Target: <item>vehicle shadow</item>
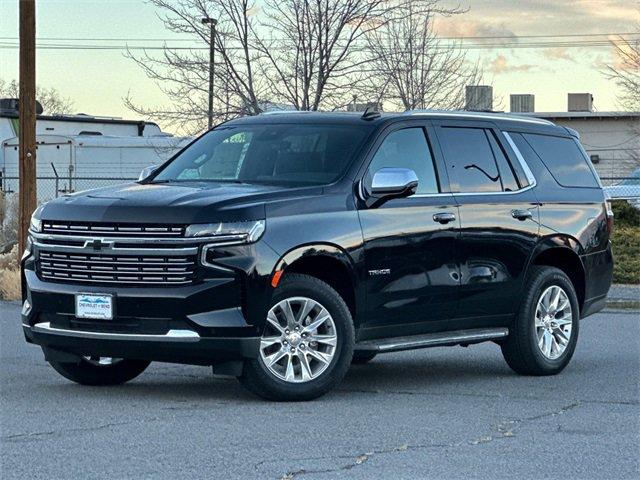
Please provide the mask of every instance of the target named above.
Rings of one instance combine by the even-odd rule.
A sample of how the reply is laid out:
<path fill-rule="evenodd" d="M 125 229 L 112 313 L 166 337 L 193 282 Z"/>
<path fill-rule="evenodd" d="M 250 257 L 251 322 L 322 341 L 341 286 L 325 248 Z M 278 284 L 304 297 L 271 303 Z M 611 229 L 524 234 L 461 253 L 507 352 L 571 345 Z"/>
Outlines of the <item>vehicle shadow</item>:
<path fill-rule="evenodd" d="M 417 355 L 397 354 L 381 355 L 366 365 L 353 365 L 340 385 L 323 399 L 347 393 L 359 393 L 437 392 L 446 387 L 455 388 L 455 386 L 499 383 L 507 377 L 520 378 L 512 372 L 500 358 L 481 356 L 441 356 L 433 357 L 423 352 Z M 229 403 L 264 401 L 247 392 L 234 378 L 214 378 L 208 367 L 198 367 L 156 364 L 135 380 L 124 385 L 112 387 L 88 387 L 65 383 L 57 383 L 49 387 L 57 389 L 75 389 L 78 396 L 100 397 L 108 391 L 109 398 L 122 397 L 134 402 L 139 400 L 184 403 L 186 409 L 192 402 Z M 177 410 L 181 405 L 174 405 Z"/>

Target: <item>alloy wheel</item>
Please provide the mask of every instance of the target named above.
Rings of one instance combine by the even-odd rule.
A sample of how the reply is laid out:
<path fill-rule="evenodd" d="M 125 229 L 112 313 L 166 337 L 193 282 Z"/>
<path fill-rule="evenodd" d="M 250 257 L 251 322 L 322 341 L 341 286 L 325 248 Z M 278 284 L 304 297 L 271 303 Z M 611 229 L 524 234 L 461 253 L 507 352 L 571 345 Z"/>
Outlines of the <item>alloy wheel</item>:
<path fill-rule="evenodd" d="M 267 315 L 267 323 L 260 345 L 260 357 L 269 372 L 281 380 L 291 383 L 303 383 L 317 378 L 329 367 L 336 353 L 337 335 L 334 320 L 325 307 L 315 300 L 305 297 L 290 297 L 279 302 L 270 309 Z"/>
<path fill-rule="evenodd" d="M 567 294 L 559 285 L 554 285 L 544 290 L 537 303 L 535 318 L 535 325 L 539 349 L 546 358 L 554 360 L 560 357 L 564 352 L 569 344 L 572 328 L 573 319 L 571 303 Z"/>

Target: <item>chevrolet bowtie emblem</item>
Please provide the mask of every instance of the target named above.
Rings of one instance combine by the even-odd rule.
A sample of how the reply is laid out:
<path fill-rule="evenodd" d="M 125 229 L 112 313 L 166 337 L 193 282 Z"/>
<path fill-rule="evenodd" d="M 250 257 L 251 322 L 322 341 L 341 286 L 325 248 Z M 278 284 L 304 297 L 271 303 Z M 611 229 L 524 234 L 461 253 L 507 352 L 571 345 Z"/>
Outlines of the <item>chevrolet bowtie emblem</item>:
<path fill-rule="evenodd" d="M 100 251 L 104 249 L 108 249 L 112 248 L 113 244 L 113 242 L 109 242 L 102 239 L 96 238 L 97 239 L 86 241 L 84 247 L 87 248 L 91 248 L 96 251 Z"/>

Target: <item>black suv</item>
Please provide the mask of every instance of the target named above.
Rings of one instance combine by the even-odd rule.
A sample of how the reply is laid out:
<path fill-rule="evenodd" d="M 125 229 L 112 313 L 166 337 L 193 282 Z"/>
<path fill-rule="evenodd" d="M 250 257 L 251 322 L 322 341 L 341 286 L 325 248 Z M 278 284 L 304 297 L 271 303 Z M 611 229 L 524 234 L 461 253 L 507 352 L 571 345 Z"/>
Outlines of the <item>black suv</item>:
<path fill-rule="evenodd" d="M 393 114 L 273 113 L 233 120 L 210 130 L 138 182 L 69 195 L 45 204 L 33 214 L 29 246 L 23 260 L 23 326 L 27 341 L 42 346 L 46 360 L 64 377 L 83 384 L 118 384 L 136 378 L 152 361 L 212 365 L 215 374 L 236 376 L 250 391 L 273 400 L 307 400 L 325 393 L 342 379 L 351 363 L 365 363 L 380 353 L 436 346 L 466 345 L 490 340 L 499 345 L 510 368 L 523 375 L 546 375 L 560 373 L 572 357 L 578 337 L 579 320 L 602 309 L 612 276 L 612 257 L 609 240 L 613 220 L 598 179 L 574 131 L 538 119 L 499 114 L 424 111 Z"/>

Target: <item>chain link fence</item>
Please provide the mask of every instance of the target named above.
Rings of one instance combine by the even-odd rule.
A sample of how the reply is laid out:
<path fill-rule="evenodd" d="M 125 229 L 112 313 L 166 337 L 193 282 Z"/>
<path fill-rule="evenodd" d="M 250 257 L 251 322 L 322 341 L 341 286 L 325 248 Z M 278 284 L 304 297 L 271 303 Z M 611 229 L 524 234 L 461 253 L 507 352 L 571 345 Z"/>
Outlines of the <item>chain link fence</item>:
<path fill-rule="evenodd" d="M 99 177 L 39 176 L 37 179 L 37 193 L 38 203 L 42 203 L 53 199 L 65 194 L 125 183 L 137 180 L 136 178 L 122 177 Z M 19 177 L 0 177 L 0 190 L 5 196 L 9 197 L 13 194 L 19 192 Z"/>
<path fill-rule="evenodd" d="M 640 198 L 640 177 L 636 176 L 637 177 L 601 177 L 601 181 L 604 187 L 605 192 L 610 199 L 632 200 L 637 202 Z"/>

